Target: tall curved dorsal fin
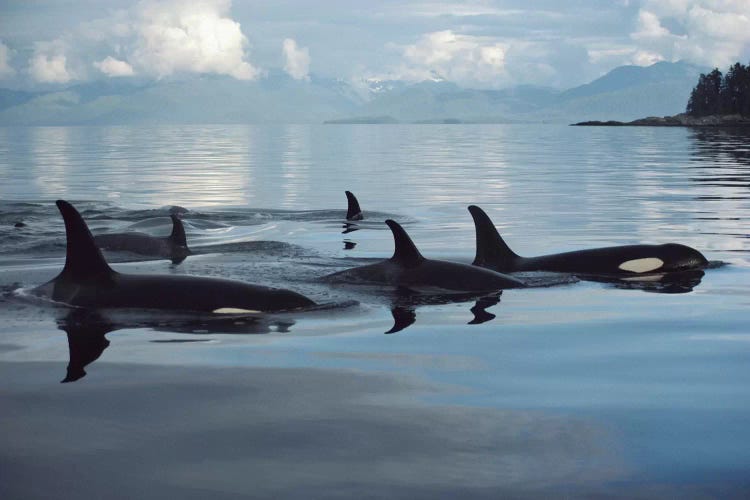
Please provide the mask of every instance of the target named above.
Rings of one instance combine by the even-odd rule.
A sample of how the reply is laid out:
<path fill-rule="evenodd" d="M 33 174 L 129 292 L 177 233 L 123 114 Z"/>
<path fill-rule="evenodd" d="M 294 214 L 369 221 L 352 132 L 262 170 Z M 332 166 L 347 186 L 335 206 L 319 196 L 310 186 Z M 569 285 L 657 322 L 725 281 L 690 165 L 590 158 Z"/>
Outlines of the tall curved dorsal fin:
<path fill-rule="evenodd" d="M 416 266 L 421 262 L 425 260 L 405 230 L 395 221 L 389 219 L 385 221 L 393 233 L 395 246 L 394 253 L 391 259 L 406 267 Z"/>
<path fill-rule="evenodd" d="M 106 262 L 100 250 L 96 245 L 88 227 L 79 212 L 69 203 L 63 200 L 58 200 L 56 204 L 63 218 L 65 224 L 67 241 L 66 256 L 66 262 L 60 276 L 75 282 L 87 282 L 107 280 L 115 273 Z"/>
<path fill-rule="evenodd" d="M 346 196 L 348 205 L 346 219 L 349 220 L 362 220 L 363 217 L 360 206 L 357 199 L 354 194 L 349 191 L 345 191 Z"/>
<path fill-rule="evenodd" d="M 476 253 L 473 265 L 484 267 L 491 267 L 499 271 L 506 271 L 510 269 L 510 261 L 519 258 L 508 246 L 499 234 L 491 220 L 483 210 L 477 206 L 471 204 L 468 208 L 474 220 L 476 235 Z"/>
<path fill-rule="evenodd" d="M 171 233 L 168 238 L 172 244 L 180 246 L 187 248 L 186 236 L 184 226 L 180 218 L 176 214 L 173 213 L 169 215 L 173 224 L 173 228 Z"/>

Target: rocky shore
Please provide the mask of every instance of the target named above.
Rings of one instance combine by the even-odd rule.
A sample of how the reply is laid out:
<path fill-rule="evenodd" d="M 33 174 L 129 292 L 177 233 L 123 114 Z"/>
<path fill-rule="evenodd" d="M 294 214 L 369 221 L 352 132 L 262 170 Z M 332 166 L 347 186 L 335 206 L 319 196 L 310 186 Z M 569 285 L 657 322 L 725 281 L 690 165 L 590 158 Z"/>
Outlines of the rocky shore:
<path fill-rule="evenodd" d="M 694 117 L 683 113 L 678 115 L 659 117 L 651 117 L 643 118 L 628 122 L 612 121 L 585 121 L 571 124 L 575 126 L 671 126 L 694 127 L 746 127 L 750 126 L 750 117 L 737 114 L 729 115 L 712 115 L 700 117 Z"/>

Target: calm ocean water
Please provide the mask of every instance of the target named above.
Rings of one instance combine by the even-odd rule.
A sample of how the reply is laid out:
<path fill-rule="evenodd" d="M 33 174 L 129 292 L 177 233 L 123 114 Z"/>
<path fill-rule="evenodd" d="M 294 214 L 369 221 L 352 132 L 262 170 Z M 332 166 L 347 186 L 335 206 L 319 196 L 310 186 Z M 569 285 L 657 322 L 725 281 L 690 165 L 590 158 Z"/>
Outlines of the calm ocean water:
<path fill-rule="evenodd" d="M 260 497 L 349 498 L 363 495 L 391 498 L 585 496 L 713 498 L 750 496 L 750 327 L 750 135 L 749 131 L 504 125 L 247 126 L 0 128 L 0 400 L 1 497 Z M 313 313 L 267 317 L 254 324 L 185 325 L 179 319 L 107 317 L 117 328 L 106 335 L 110 343 L 85 369 L 85 378 L 61 386 L 69 360 L 68 338 L 58 326 L 72 322 L 68 312 L 29 300 L 22 291 L 54 277 L 64 262 L 64 229 L 53 200 L 73 201 L 96 232 L 131 228 L 159 235 L 169 233 L 169 206 L 185 206 L 188 241 L 197 253 L 180 265 L 123 254 L 106 254 L 120 271 L 224 276 L 294 289 L 324 303 L 360 302 Z M 471 262 L 475 237 L 468 204 L 484 207 L 514 251 L 527 256 L 616 244 L 680 242 L 695 247 L 716 263 L 692 289 L 581 282 L 505 292 L 477 314 L 476 297 L 430 297 L 407 301 L 388 290 L 333 287 L 318 282 L 321 275 L 390 256 L 393 246 L 384 218 L 401 220 L 425 256 Z M 358 196 L 367 218 L 355 227 L 343 227 L 347 188 Z M 384 335 L 394 324 L 393 314 L 412 316 L 414 323 L 395 334 Z"/>

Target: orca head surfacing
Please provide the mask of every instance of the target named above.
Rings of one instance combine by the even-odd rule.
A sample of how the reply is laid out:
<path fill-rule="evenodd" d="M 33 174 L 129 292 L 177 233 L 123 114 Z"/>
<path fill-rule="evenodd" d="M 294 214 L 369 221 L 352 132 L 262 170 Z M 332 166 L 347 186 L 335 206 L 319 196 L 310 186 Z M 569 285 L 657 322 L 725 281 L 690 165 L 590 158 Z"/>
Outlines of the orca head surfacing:
<path fill-rule="evenodd" d="M 665 262 L 664 266 L 662 270 L 666 272 L 684 271 L 688 270 L 703 269 L 707 267 L 709 263 L 705 256 L 697 250 L 688 246 L 676 243 L 666 243 L 658 246 L 660 255 L 656 256 Z"/>
<path fill-rule="evenodd" d="M 489 268 L 501 272 L 509 272 L 513 271 L 513 262 L 521 257 L 512 251 L 502 238 L 488 215 L 478 206 L 470 205 L 468 209 L 474 221 L 476 237 L 476 251 L 475 258 L 472 265 Z"/>
<path fill-rule="evenodd" d="M 640 255 L 622 262 L 618 266 L 618 270 L 635 275 L 645 275 L 657 273 L 670 273 L 703 269 L 708 266 L 708 260 L 697 250 L 685 245 L 674 243 L 669 243 L 658 245 L 642 245 Z"/>
<path fill-rule="evenodd" d="M 346 220 L 361 220 L 364 218 L 358 201 L 352 192 L 348 191 L 345 191 L 348 206 L 347 209 Z"/>

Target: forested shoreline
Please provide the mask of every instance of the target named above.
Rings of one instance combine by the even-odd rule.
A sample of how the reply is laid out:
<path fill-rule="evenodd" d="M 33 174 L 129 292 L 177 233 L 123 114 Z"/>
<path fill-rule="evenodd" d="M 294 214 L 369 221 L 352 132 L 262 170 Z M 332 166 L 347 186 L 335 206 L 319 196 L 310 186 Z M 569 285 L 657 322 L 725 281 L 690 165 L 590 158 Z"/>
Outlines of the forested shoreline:
<path fill-rule="evenodd" d="M 746 66 L 738 62 L 729 67 L 725 75 L 717 68 L 707 74 L 701 74 L 698 82 L 691 92 L 685 112 L 671 116 L 641 118 L 630 122 L 610 121 L 586 121 L 573 124 L 580 126 L 666 126 L 719 127 L 750 126 L 750 63 Z"/>

